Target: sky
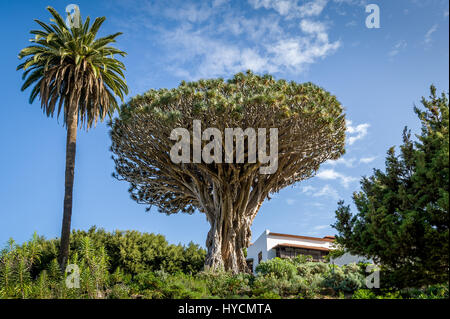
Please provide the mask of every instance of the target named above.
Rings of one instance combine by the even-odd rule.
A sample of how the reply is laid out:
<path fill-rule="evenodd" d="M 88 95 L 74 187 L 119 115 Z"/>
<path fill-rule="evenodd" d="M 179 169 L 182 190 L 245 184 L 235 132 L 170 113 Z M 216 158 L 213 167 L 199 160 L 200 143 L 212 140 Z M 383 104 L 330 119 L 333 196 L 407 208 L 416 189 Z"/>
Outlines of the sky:
<path fill-rule="evenodd" d="M 338 200 L 343 199 L 350 205 L 353 192 L 358 191 L 361 177 L 371 175 L 374 168 L 384 169 L 385 154 L 389 147 L 402 144 L 402 129 L 407 126 L 415 133 L 419 133 L 420 124 L 413 110 L 413 105 L 420 105 L 421 96 L 429 96 L 429 85 L 435 84 L 439 92 L 449 91 L 449 9 L 447 0 L 384 1 L 338 0 L 268 0 L 162 1 L 128 0 L 18 1 L 4 0 L 0 2 L 2 47 L 0 51 L 2 99 L 0 111 L 0 245 L 4 245 L 11 236 L 19 243 L 29 239 L 34 232 L 49 238 L 60 236 L 63 206 L 66 133 L 61 120 L 44 116 L 37 100 L 31 105 L 27 102 L 30 91 L 21 92 L 21 73 L 16 71 L 19 51 L 29 44 L 29 31 L 38 27 L 33 18 L 49 22 L 50 14 L 45 9 L 49 4 L 62 14 L 71 2 L 79 6 L 83 17 L 107 17 L 99 35 L 123 32 L 115 45 L 129 54 L 123 60 L 127 69 L 126 78 L 130 91 L 127 99 L 151 89 L 177 87 L 182 80 L 221 77 L 228 79 L 236 73 L 250 69 L 259 74 L 270 73 L 278 79 L 315 83 L 336 96 L 345 108 L 347 123 L 346 154 L 337 161 L 323 163 L 315 177 L 286 188 L 265 201 L 252 225 L 253 241 L 266 229 L 275 232 L 320 237 L 336 234 L 332 227 Z M 187 244 L 191 241 L 204 247 L 209 226 L 204 215 L 197 212 L 192 215 L 178 214 L 167 216 L 153 209 L 149 212 L 130 198 L 127 183 L 113 179 L 114 164 L 111 158 L 109 128 L 105 123 L 99 123 L 96 128 L 78 133 L 75 175 L 72 228 L 88 230 L 93 225 L 109 230 L 133 230 L 163 234 L 171 244 Z M 366 28 L 366 4 L 378 4 L 380 16 L 380 28 Z"/>

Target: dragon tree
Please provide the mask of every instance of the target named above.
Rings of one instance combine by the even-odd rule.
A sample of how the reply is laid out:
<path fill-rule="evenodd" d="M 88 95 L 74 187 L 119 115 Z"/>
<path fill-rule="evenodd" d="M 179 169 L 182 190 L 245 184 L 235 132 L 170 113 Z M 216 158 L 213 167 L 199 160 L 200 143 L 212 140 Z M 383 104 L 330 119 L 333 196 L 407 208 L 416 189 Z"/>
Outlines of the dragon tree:
<path fill-rule="evenodd" d="M 129 193 L 136 202 L 148 205 L 147 210 L 156 205 L 159 212 L 167 214 L 200 212 L 204 214 L 211 227 L 206 239 L 207 255 L 205 261 L 205 269 L 223 269 L 235 272 L 248 271 L 243 251 L 250 244 L 252 223 L 265 199 L 285 187 L 314 176 L 322 162 L 339 158 L 345 151 L 345 115 L 342 107 L 334 95 L 311 83 L 299 83 L 276 80 L 270 75 L 258 76 L 249 71 L 245 74 L 239 73 L 227 81 L 220 79 L 200 80 L 196 82 L 182 82 L 177 88 L 152 90 L 133 98 L 121 107 L 120 115 L 111 124 L 112 151 L 116 170 L 114 177 L 130 183 Z M 276 171 L 267 173 L 260 169 L 265 165 L 259 160 L 252 160 L 255 151 L 251 144 L 255 141 L 250 133 L 253 129 L 278 129 Z M 200 140 L 203 153 L 213 151 L 215 161 L 200 160 L 189 150 L 183 160 L 174 161 L 170 151 L 181 140 L 173 137 L 173 129 L 181 128 L 194 133 L 189 135 L 188 146 L 193 150 L 197 147 L 195 137 L 195 123 L 204 128 L 216 128 L 221 134 L 210 134 Z M 243 141 L 238 134 L 232 136 L 236 147 L 231 154 L 222 147 L 209 147 L 226 144 L 226 130 L 237 128 L 244 132 Z M 244 158 L 225 161 L 219 159 L 238 157 L 239 144 Z"/>

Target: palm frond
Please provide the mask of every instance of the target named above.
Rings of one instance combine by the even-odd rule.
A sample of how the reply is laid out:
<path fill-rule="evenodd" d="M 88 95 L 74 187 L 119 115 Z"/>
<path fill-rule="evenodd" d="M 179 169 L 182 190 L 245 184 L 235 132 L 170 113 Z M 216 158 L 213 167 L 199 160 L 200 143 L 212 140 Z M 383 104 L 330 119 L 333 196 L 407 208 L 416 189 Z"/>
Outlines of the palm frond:
<path fill-rule="evenodd" d="M 27 58 L 17 66 L 17 70 L 22 70 L 24 82 L 21 89 L 25 90 L 32 87 L 29 100 L 31 104 L 39 96 L 42 111 L 48 116 L 53 116 L 56 111 L 58 117 L 63 112 L 65 126 L 69 108 L 77 107 L 79 126 L 85 126 L 87 130 L 99 120 L 103 120 L 107 116 L 111 116 L 118 107 L 116 96 L 123 101 L 128 89 L 124 77 L 125 65 L 114 56 L 126 56 L 125 52 L 110 46 L 121 33 L 117 33 L 96 39 L 97 34 L 105 19 L 104 17 L 96 18 L 91 26 L 89 17 L 83 22 L 80 15 L 79 28 L 68 27 L 60 14 L 51 7 L 47 7 L 52 16 L 51 23 L 47 24 L 39 20 L 34 20 L 43 29 L 29 31 L 35 37 L 29 41 L 33 43 L 19 52 L 19 59 Z"/>

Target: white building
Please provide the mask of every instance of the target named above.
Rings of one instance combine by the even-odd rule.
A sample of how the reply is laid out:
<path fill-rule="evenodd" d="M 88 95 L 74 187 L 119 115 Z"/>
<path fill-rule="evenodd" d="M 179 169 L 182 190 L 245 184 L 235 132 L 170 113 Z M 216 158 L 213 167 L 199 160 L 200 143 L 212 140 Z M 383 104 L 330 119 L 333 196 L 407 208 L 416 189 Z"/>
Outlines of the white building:
<path fill-rule="evenodd" d="M 315 261 L 321 261 L 333 248 L 334 236 L 326 236 L 322 238 L 285 234 L 269 232 L 269 230 L 265 230 L 254 243 L 249 246 L 247 250 L 247 261 L 252 267 L 254 273 L 256 268 L 256 267 L 260 262 L 277 257 L 286 258 L 294 257 L 298 255 L 311 255 Z M 354 262 L 367 261 L 367 259 L 359 256 L 355 256 L 347 253 L 340 257 L 330 261 L 337 265 L 342 265 Z"/>

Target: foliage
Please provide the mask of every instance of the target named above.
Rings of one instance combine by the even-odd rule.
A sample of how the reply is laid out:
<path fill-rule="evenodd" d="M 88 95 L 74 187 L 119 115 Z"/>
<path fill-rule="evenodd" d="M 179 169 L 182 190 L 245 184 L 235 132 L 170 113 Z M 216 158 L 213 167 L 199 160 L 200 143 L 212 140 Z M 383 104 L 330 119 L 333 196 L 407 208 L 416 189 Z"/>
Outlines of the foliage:
<path fill-rule="evenodd" d="M 274 275 L 275 277 L 280 278 L 292 279 L 297 274 L 297 270 L 295 266 L 291 261 L 287 259 L 282 259 L 277 257 L 263 262 L 260 262 L 256 268 L 256 272 L 264 276 L 270 273 Z"/>
<path fill-rule="evenodd" d="M 64 20 L 55 9 L 50 6 L 46 8 L 52 16 L 51 23 L 47 24 L 38 20 L 34 20 L 42 29 L 29 31 L 35 38 L 30 39 L 31 45 L 21 50 L 18 57 L 26 60 L 17 66 L 17 70 L 23 70 L 22 78 L 24 82 L 21 88 L 22 91 L 32 87 L 29 99 L 30 105 L 38 96 L 44 114 L 48 117 L 53 117 L 56 111 L 57 118 L 63 112 L 63 124 L 67 128 L 64 208 L 62 226 L 59 257 L 60 267 L 64 269 L 69 257 L 69 251 L 71 223 L 77 131 L 78 126 L 88 129 L 95 125 L 99 119 L 103 121 L 106 116 L 112 117 L 118 106 L 116 96 L 123 100 L 128 91 L 124 78 L 125 65 L 116 59 L 117 54 L 124 57 L 126 53 L 111 46 L 121 33 L 117 33 L 100 38 L 96 37 L 106 17 L 96 18 L 91 26 L 89 16 L 83 21 L 80 13 L 73 18 L 71 24 L 67 25 Z"/>
<path fill-rule="evenodd" d="M 257 276 L 253 283 L 252 292 L 253 296 L 257 298 L 262 298 L 266 293 L 270 293 L 286 297 L 291 296 L 295 296 L 299 293 L 303 286 L 303 280 L 298 276 L 293 277 L 289 279 L 285 277 L 281 278 L 277 277 L 274 273 L 270 273 L 265 276 Z"/>
<path fill-rule="evenodd" d="M 341 267 L 334 265 L 330 265 L 329 269 L 324 277 L 324 285 L 332 288 L 337 291 L 341 291 L 349 292 L 354 291 L 361 288 L 365 285 L 365 276 L 361 273 L 360 269 L 357 265 L 353 264 L 349 264 Z"/>
<path fill-rule="evenodd" d="M 33 43 L 19 52 L 19 59 L 27 59 L 16 68 L 24 71 L 23 75 L 24 83 L 22 87 L 22 91 L 34 84 L 30 97 L 30 104 L 40 95 L 41 106 L 46 116 L 53 116 L 56 109 L 58 115 L 63 111 L 65 125 L 69 116 L 69 108 L 71 104 L 77 106 L 79 115 L 78 120 L 81 125 L 85 124 L 88 129 L 99 119 L 103 120 L 107 114 L 111 116 L 118 107 L 115 95 L 122 99 L 129 92 L 124 79 L 123 71 L 125 67 L 123 63 L 115 59 L 114 55 L 125 56 L 125 52 L 110 46 L 121 33 L 117 33 L 96 39 L 98 32 L 106 17 L 98 17 L 90 26 L 90 20 L 88 16 L 83 23 L 81 14 L 70 29 L 56 10 L 51 7 L 46 7 L 52 16 L 55 23 L 47 24 L 39 20 L 35 20 L 42 29 L 29 31 L 35 37 L 29 41 Z"/>
<path fill-rule="evenodd" d="M 409 289 L 403 292 L 402 293 L 403 296 L 407 298 L 422 299 L 448 299 L 449 297 L 449 285 L 447 282 L 446 284 L 432 285 L 427 287 L 416 289 L 418 288 Z"/>
<path fill-rule="evenodd" d="M 381 285 L 403 287 L 448 282 L 449 266 L 449 110 L 447 94 L 437 96 L 435 87 L 431 86 L 430 100 L 422 98 L 424 110 L 414 109 L 422 124 L 422 130 L 416 142 L 412 142 L 410 132 L 405 128 L 399 157 L 395 153 L 394 148 L 388 149 L 385 172 L 375 168 L 373 176 L 361 180 L 361 191 L 354 193 L 353 199 L 358 211 L 354 216 L 348 207 L 341 201 L 336 212 L 337 221 L 334 226 L 338 230 L 337 242 L 352 253 L 370 257 L 376 262 L 382 265 Z"/>
<path fill-rule="evenodd" d="M 157 299 L 165 298 L 176 299 L 223 298 L 230 299 L 237 298 L 241 299 L 250 298 L 267 299 L 290 298 L 346 298 L 353 293 L 352 298 L 358 299 L 427 298 L 448 298 L 448 285 L 442 285 L 403 290 L 383 289 L 361 289 L 362 271 L 365 267 L 352 264 L 340 267 L 321 262 L 311 262 L 309 257 L 284 260 L 278 259 L 271 263 L 265 262 L 256 276 L 246 273 L 234 274 L 230 272 L 209 270 L 192 273 L 188 268 L 172 272 L 162 269 L 155 271 L 140 265 L 139 269 L 147 269 L 136 273 L 129 273 L 120 266 L 113 268 L 111 264 L 120 264 L 108 252 L 105 243 L 110 243 L 110 236 L 114 235 L 101 230 L 92 229 L 87 232 L 73 232 L 77 235 L 72 237 L 73 250 L 68 264 L 76 264 L 79 268 L 80 288 L 67 288 L 66 283 L 69 273 L 61 273 L 56 257 L 43 264 L 42 256 L 51 257 L 45 249 L 54 246 L 35 234 L 29 242 L 19 245 L 10 240 L 6 248 L 0 253 L 0 298 L 79 299 L 130 299 L 146 298 Z"/>
<path fill-rule="evenodd" d="M 86 245 L 89 245 L 91 251 L 99 251 L 103 248 L 108 258 L 108 271 L 115 272 L 118 268 L 122 273 L 133 275 L 143 272 L 148 271 L 164 270 L 168 272 L 175 272 L 180 271 L 188 273 L 195 273 L 201 270 L 203 266 L 205 255 L 205 250 L 191 242 L 186 246 L 169 244 L 166 240 L 164 236 L 155 234 L 143 233 L 135 231 L 115 231 L 111 233 L 102 229 L 98 229 L 94 226 L 87 231 L 73 231 L 71 236 L 70 249 L 71 253 L 69 258 L 73 258 L 73 253 L 81 251 L 89 257 L 89 252 L 85 251 Z M 57 257 L 59 242 L 57 239 L 47 240 L 38 237 L 39 243 L 42 248 L 40 261 L 33 264 L 32 271 L 33 276 L 35 276 L 45 269 L 47 264 Z"/>
<path fill-rule="evenodd" d="M 251 289 L 250 287 L 253 283 L 254 279 L 252 275 L 244 273 L 233 275 L 232 273 L 223 271 L 214 271 L 208 270 L 198 274 L 198 277 L 206 282 L 208 289 L 212 295 L 224 298 L 232 296 L 241 295 L 248 295 Z"/>
<path fill-rule="evenodd" d="M 433 285 L 420 288 L 410 288 L 398 290 L 387 289 L 379 289 L 375 290 L 365 289 L 360 289 L 354 292 L 351 299 L 449 299 L 449 287 L 448 283 L 446 284 Z"/>
<path fill-rule="evenodd" d="M 306 256 L 297 256 L 296 258 L 290 259 L 284 259 L 276 258 L 262 262 L 257 266 L 256 271 L 260 276 L 256 279 L 256 283 L 262 282 L 261 288 L 280 294 L 297 294 L 301 297 L 311 297 L 317 294 L 324 289 L 330 288 L 335 292 L 343 291 L 347 292 L 351 292 L 360 288 L 365 284 L 365 277 L 361 268 L 355 264 L 346 265 L 341 267 L 321 262 L 312 262 L 310 257 Z M 284 281 L 290 282 L 286 285 Z"/>
<path fill-rule="evenodd" d="M 131 196 L 136 202 L 157 208 L 159 212 L 167 214 L 187 213 L 191 214 L 196 210 L 206 215 L 211 227 L 206 243 L 208 252 L 204 265 L 215 269 L 223 268 L 235 272 L 245 272 L 246 266 L 243 249 L 249 245 L 251 236 L 250 226 L 264 200 L 274 193 L 285 187 L 313 176 L 323 162 L 330 159 L 337 159 L 344 153 L 345 141 L 345 117 L 342 106 L 332 94 L 311 83 L 299 83 L 276 80 L 270 75 L 259 75 L 249 72 L 236 74 L 230 80 L 218 79 L 201 80 L 194 82 L 182 82 L 177 88 L 152 90 L 133 98 L 121 108 L 119 116 L 111 125 L 112 150 L 115 163 L 116 177 L 129 183 Z M 256 131 L 277 129 L 277 145 L 272 154 L 277 153 L 277 161 L 273 160 L 274 168 L 269 174 L 261 158 L 253 160 L 253 147 L 243 147 L 243 162 L 235 150 L 226 151 L 226 129 L 232 129 L 237 144 L 256 145 Z M 201 127 L 216 129 L 210 137 L 201 139 L 199 148 L 213 152 L 215 160 L 209 163 L 193 157 L 197 148 L 191 134 L 196 128 L 195 120 Z M 186 146 L 185 157 L 177 162 L 171 156 L 172 147 L 181 143 Z M 174 129 L 182 130 L 188 138 L 178 141 Z M 258 142 L 266 140 L 258 137 Z"/>
<path fill-rule="evenodd" d="M 352 299 L 374 299 L 376 298 L 376 294 L 370 289 L 357 289 L 352 296 Z"/>

